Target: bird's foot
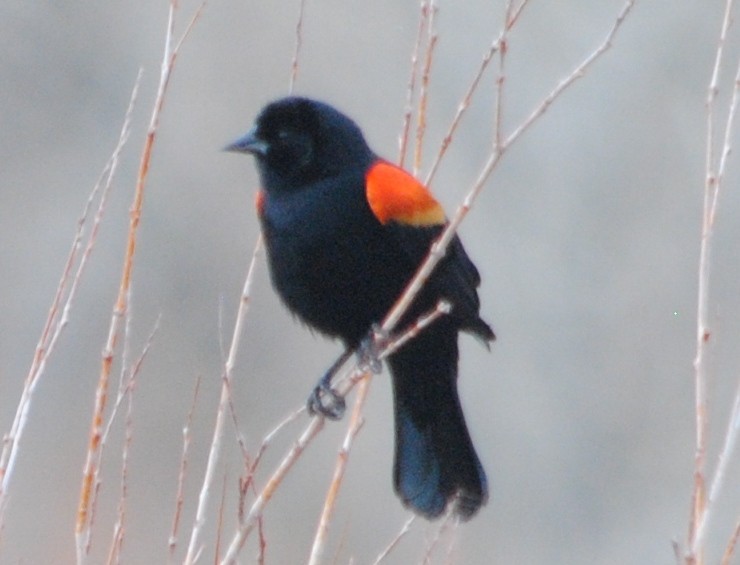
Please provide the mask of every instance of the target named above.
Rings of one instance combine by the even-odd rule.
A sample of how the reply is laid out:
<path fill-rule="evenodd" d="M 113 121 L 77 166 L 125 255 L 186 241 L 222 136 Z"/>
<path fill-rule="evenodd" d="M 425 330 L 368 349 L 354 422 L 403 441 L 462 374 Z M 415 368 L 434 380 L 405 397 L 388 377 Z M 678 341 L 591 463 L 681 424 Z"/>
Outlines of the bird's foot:
<path fill-rule="evenodd" d="M 307 403 L 308 412 L 312 415 L 321 415 L 332 420 L 338 420 L 342 418 L 346 408 L 345 398 L 338 393 L 327 383 L 322 379 L 316 386 L 309 397 Z"/>

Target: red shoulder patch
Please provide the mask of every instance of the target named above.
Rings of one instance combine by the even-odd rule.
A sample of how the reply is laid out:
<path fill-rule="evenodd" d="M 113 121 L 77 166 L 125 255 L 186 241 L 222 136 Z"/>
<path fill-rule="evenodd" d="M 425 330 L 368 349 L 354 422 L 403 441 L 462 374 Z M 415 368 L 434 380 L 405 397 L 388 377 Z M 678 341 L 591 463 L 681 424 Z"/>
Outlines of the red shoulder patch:
<path fill-rule="evenodd" d="M 263 215 L 265 202 L 265 196 L 264 191 L 258 190 L 255 196 L 255 207 L 258 215 L 261 216 Z"/>
<path fill-rule="evenodd" d="M 385 161 L 380 160 L 371 166 L 366 175 L 366 196 L 370 207 L 373 213 L 382 224 L 392 221 L 414 226 L 426 226 L 439 225 L 445 223 L 445 214 L 440 204 L 436 201 L 427 188 L 410 174 L 402 169 Z"/>

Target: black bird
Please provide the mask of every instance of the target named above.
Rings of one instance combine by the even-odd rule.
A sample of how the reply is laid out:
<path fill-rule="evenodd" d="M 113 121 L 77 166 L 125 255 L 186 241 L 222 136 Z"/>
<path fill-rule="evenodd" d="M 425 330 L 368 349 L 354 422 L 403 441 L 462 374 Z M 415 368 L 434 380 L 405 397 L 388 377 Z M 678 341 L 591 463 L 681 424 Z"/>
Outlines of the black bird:
<path fill-rule="evenodd" d="M 402 292 L 447 222 L 443 209 L 424 186 L 406 172 L 376 155 L 368 146 L 358 125 L 330 105 L 306 98 L 288 97 L 267 105 L 258 116 L 254 128 L 226 149 L 254 155 L 263 187 L 257 197 L 257 210 L 263 231 L 272 283 L 286 306 L 307 325 L 344 342 L 347 354 L 360 349 L 372 325 L 381 321 Z M 436 321 L 388 359 L 393 386 L 395 417 L 394 488 L 406 506 L 429 519 L 441 515 L 452 501 L 456 513 L 464 520 L 474 515 L 488 499 L 487 479 L 469 436 L 457 391 L 458 335 L 460 330 L 472 333 L 487 344 L 495 338 L 493 331 L 479 316 L 479 274 L 456 236 L 430 278 L 398 326 L 404 328 L 445 298 L 452 306 L 452 312 Z M 321 389 L 328 387 L 325 377 L 308 403 L 311 410 L 334 414 L 320 402 Z"/>

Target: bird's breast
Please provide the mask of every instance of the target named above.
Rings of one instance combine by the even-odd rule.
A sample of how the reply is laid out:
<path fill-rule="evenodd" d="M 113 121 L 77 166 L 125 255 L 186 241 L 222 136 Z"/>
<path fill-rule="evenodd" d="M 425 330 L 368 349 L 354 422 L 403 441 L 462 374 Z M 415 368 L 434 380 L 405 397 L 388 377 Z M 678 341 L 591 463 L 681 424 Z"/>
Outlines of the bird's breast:
<path fill-rule="evenodd" d="M 374 322 L 379 322 L 410 276 L 402 252 L 383 232 L 383 228 L 372 214 L 361 191 L 354 195 L 345 186 L 346 192 L 338 198 L 322 198 L 322 193 L 266 196 L 261 217 L 273 285 L 288 308 L 311 326 L 327 334 L 340 337 L 349 342 L 359 340 Z"/>

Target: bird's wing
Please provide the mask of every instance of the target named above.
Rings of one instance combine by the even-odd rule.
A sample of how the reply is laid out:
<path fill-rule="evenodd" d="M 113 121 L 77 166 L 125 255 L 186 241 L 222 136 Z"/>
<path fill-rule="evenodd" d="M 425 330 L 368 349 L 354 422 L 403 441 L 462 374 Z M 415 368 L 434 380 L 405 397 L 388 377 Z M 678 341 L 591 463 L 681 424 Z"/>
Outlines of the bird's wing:
<path fill-rule="evenodd" d="M 371 166 L 366 175 L 366 194 L 369 206 L 377 219 L 396 239 L 414 266 L 419 266 L 429 252 L 432 243 L 441 233 L 447 222 L 443 209 L 426 187 L 405 170 L 379 159 Z M 476 290 L 480 283 L 480 276 L 477 269 L 469 258 L 459 238 L 455 236 L 448 247 L 445 257 L 441 260 L 428 284 L 435 295 L 445 298 L 453 303 L 453 315 L 461 320 L 463 327 L 479 335 L 486 341 L 493 339 L 493 332 L 478 316 L 480 302 Z"/>

